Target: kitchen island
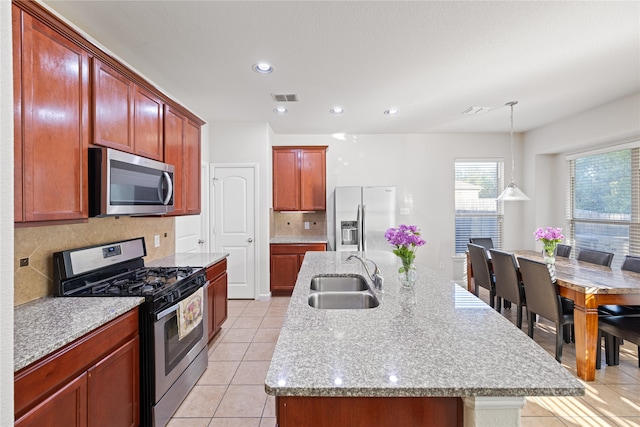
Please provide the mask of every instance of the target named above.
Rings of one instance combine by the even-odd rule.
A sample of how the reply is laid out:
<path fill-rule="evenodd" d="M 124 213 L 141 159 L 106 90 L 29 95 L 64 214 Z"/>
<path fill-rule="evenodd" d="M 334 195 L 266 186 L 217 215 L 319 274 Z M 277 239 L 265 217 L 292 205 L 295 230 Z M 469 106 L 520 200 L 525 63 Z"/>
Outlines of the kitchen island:
<path fill-rule="evenodd" d="M 296 284 L 265 382 L 266 393 L 275 396 L 279 427 L 298 426 L 427 426 L 518 426 L 525 396 L 578 396 L 584 394 L 584 386 L 550 355 L 510 322 L 460 286 L 432 271 L 418 265 L 418 279 L 413 291 L 402 288 L 396 275 L 401 261 L 389 252 L 370 252 L 365 255 L 377 263 L 385 279 L 382 292 L 374 291 L 381 304 L 375 308 L 338 310 L 313 308 L 309 305 L 310 281 L 317 275 L 367 274 L 357 260 L 345 261 L 350 252 L 309 252 L 306 256 Z"/>

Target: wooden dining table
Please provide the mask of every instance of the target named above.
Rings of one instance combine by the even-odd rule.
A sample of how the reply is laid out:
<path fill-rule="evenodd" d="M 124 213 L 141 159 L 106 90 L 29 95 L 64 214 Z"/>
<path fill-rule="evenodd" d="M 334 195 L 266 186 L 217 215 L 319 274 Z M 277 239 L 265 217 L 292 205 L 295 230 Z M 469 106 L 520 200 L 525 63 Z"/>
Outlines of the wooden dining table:
<path fill-rule="evenodd" d="M 567 258 L 556 257 L 556 281 L 561 295 L 574 301 L 574 319 L 576 362 L 577 373 L 580 378 L 587 381 L 595 380 L 597 346 L 601 344 L 598 341 L 598 305 L 640 305 L 640 273 L 630 272 Z M 511 250 L 517 256 L 542 261 L 542 252 L 527 250 Z M 467 252 L 467 283 L 469 292 L 475 292 L 475 286 L 470 258 Z"/>

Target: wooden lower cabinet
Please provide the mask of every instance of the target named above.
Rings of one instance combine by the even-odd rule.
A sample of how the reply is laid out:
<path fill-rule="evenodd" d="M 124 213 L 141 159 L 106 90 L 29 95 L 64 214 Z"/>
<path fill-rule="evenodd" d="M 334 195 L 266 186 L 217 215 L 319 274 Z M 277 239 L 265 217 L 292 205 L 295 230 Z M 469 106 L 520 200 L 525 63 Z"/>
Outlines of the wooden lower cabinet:
<path fill-rule="evenodd" d="M 276 401 L 276 414 L 278 427 L 372 427 L 463 427 L 463 403 L 461 398 L 455 397 L 321 397 L 277 396 Z"/>
<path fill-rule="evenodd" d="M 138 312 L 136 308 L 17 372 L 14 377 L 14 406 L 15 426 L 25 427 L 30 426 L 67 427 L 71 426 L 106 427 L 134 427 L 139 425 L 140 398 Z"/>
<path fill-rule="evenodd" d="M 227 290 L 228 283 L 227 266 L 227 260 L 225 259 L 208 268 L 206 273 L 209 284 L 207 289 L 208 293 L 207 298 L 208 320 L 207 331 L 209 341 L 221 330 L 221 326 L 227 318 L 227 299 L 228 295 Z"/>
<path fill-rule="evenodd" d="M 291 294 L 295 285 L 300 268 L 303 262 L 305 253 L 309 251 L 326 251 L 326 244 L 270 244 L 270 289 L 273 296 L 287 296 Z"/>

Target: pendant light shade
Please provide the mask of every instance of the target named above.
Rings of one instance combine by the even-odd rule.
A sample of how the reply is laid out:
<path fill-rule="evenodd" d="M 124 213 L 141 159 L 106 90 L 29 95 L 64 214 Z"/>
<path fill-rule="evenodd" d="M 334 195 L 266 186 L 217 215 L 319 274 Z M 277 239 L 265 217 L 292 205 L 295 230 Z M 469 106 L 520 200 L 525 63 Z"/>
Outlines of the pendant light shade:
<path fill-rule="evenodd" d="M 517 104 L 517 101 L 511 101 L 504 105 L 509 105 L 511 110 L 510 119 L 510 139 L 511 161 L 511 182 L 505 189 L 497 198 L 498 201 L 525 201 L 530 199 L 523 191 L 518 188 L 514 181 L 514 151 L 513 144 L 514 146 L 513 129 L 513 106 Z"/>

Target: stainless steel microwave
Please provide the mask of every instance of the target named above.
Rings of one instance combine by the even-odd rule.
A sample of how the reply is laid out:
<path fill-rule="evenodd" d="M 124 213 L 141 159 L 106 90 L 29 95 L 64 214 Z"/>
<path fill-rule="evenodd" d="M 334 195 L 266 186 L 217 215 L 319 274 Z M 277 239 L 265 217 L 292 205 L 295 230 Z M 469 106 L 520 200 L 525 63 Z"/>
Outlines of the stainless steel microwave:
<path fill-rule="evenodd" d="M 126 215 L 142 215 L 165 214 L 174 211 L 174 166 L 128 153 L 108 148 L 89 148 L 89 208 L 91 217 L 99 216 Z"/>

